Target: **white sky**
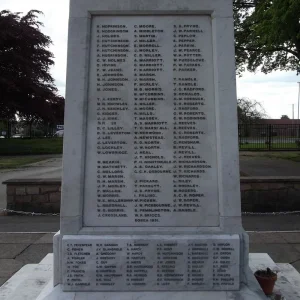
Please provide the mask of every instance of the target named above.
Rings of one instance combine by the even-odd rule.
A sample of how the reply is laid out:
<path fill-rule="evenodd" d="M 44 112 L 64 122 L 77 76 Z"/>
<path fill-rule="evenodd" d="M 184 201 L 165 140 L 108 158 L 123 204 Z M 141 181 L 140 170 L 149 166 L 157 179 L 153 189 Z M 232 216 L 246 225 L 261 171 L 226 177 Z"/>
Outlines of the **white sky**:
<path fill-rule="evenodd" d="M 297 80 L 300 83 L 300 76 L 296 76 L 296 72 L 274 72 L 268 75 L 261 73 L 251 74 L 253 73 L 245 73 L 242 78 L 237 78 L 237 89 L 238 97 L 245 97 L 256 100 L 262 103 L 267 113 L 270 118 L 280 118 L 284 113 L 292 119 L 292 104 L 295 104 L 295 118 L 297 118 L 298 88 Z M 39 18 L 44 24 L 42 31 L 51 37 L 53 44 L 50 50 L 55 54 L 55 65 L 52 69 L 52 74 L 56 81 L 56 84 L 61 94 L 65 95 L 65 81 L 67 49 L 68 13 L 69 0 L 53 0 L 49 1 L 43 0 L 0 0 L 0 10 L 8 9 L 14 12 L 27 12 L 32 9 L 40 10 L 45 14 Z"/>

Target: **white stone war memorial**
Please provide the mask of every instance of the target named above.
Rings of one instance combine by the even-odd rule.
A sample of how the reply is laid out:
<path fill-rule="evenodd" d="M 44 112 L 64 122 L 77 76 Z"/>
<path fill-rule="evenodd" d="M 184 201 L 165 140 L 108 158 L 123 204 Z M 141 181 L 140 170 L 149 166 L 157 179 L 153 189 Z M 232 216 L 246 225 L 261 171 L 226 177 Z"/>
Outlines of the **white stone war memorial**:
<path fill-rule="evenodd" d="M 70 15 L 64 154 L 61 229 L 54 239 L 54 283 L 38 299 L 141 300 L 171 299 L 176 300 L 265 299 L 248 268 L 248 240 L 241 223 L 237 135 L 235 71 L 232 0 L 71 0 Z"/>

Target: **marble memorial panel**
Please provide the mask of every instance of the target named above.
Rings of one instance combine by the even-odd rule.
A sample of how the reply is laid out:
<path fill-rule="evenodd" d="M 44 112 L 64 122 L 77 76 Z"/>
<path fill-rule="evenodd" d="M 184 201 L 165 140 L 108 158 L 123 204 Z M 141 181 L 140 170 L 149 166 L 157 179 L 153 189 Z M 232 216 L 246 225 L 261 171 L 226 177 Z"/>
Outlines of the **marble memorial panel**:
<path fill-rule="evenodd" d="M 64 236 L 63 241 L 63 285 L 65 291 L 126 291 L 169 290 L 239 290 L 239 254 L 240 240 L 238 235 L 202 235 L 200 236 L 167 236 L 163 238 L 156 236 L 133 237 L 125 236 L 95 237 L 91 236 Z"/>
<path fill-rule="evenodd" d="M 219 225 L 219 203 L 217 169 L 216 114 L 215 112 L 212 25 L 211 17 L 203 15 L 181 16 L 161 15 L 157 16 L 93 16 L 91 32 L 91 49 L 89 69 L 88 113 L 85 170 L 84 214 L 84 226 L 164 226 L 201 227 Z"/>

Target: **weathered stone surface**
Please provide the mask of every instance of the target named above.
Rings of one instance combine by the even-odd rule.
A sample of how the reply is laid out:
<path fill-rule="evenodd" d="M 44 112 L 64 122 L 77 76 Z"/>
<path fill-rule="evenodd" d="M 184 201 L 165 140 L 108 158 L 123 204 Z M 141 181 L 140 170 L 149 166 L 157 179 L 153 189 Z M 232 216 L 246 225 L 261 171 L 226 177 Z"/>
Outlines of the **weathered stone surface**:
<path fill-rule="evenodd" d="M 251 189 L 256 190 L 268 190 L 268 183 L 251 183 Z"/>
<path fill-rule="evenodd" d="M 15 196 L 7 196 L 7 204 L 13 204 L 15 201 L 14 202 Z"/>
<path fill-rule="evenodd" d="M 31 187 L 26 187 L 26 193 L 29 195 L 35 195 L 39 194 L 39 187 L 35 187 L 29 186 Z"/>
<path fill-rule="evenodd" d="M 11 210 L 15 210 L 15 206 L 16 207 L 15 203 L 7 203 L 7 205 L 6 209 Z"/>
<path fill-rule="evenodd" d="M 7 195 L 10 196 L 17 194 L 16 193 L 16 188 L 13 186 L 9 186 L 8 184 L 7 189 Z"/>
<path fill-rule="evenodd" d="M 44 203 L 43 207 L 42 209 L 44 213 L 59 213 L 60 211 L 60 204 L 59 202 L 55 202 L 53 203 Z"/>
<path fill-rule="evenodd" d="M 15 190 L 16 195 L 26 195 L 26 188 L 24 187 L 16 187 Z"/>
<path fill-rule="evenodd" d="M 41 203 L 49 202 L 49 195 L 47 194 L 41 195 L 42 194 L 38 195 L 32 195 L 32 202 Z"/>
<path fill-rule="evenodd" d="M 241 190 L 242 192 L 245 191 L 253 189 L 252 188 L 251 184 L 241 184 Z"/>
<path fill-rule="evenodd" d="M 9 280 L 0 290 L 0 299 L 7 300 L 36 300 L 38 296 L 41 292 L 43 288 L 47 285 L 51 278 L 52 265 L 50 264 L 46 265 L 42 263 L 35 265 L 30 264 L 25 266 L 11 278 Z"/>
<path fill-rule="evenodd" d="M 295 188 L 293 189 L 300 190 L 300 183 L 294 183 L 293 187 Z"/>
<path fill-rule="evenodd" d="M 60 204 L 61 197 L 61 193 L 57 192 L 55 193 L 50 193 L 49 196 L 49 201 L 52 202 L 59 202 Z"/>
<path fill-rule="evenodd" d="M 42 194 L 52 192 L 58 191 L 59 187 L 55 185 L 52 186 L 52 185 L 48 186 L 42 186 L 41 188 L 41 192 Z"/>
<path fill-rule="evenodd" d="M 21 204 L 19 203 L 23 204 L 26 203 L 30 203 L 32 198 L 31 197 L 30 195 L 24 195 L 20 196 L 15 196 L 15 200 L 16 204 Z"/>

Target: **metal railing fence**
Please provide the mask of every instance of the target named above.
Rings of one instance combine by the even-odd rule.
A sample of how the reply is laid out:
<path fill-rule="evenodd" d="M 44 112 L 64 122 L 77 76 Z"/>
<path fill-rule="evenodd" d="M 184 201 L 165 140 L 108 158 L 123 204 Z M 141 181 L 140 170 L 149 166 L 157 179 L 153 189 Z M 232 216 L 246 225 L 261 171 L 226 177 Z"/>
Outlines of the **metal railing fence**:
<path fill-rule="evenodd" d="M 274 125 L 253 123 L 255 124 L 239 124 L 238 128 L 239 146 L 240 151 L 296 151 L 300 150 L 300 124 L 284 124 Z M 0 138 L 32 138 L 55 137 L 55 133 L 60 129 L 57 125 L 41 123 L 35 124 L 27 124 L 23 122 L 0 120 Z"/>
<path fill-rule="evenodd" d="M 258 151 L 256 150 L 265 151 L 295 151 L 300 150 L 300 124 L 282 124 L 278 125 L 262 124 L 239 124 L 239 147 L 240 151 Z"/>

